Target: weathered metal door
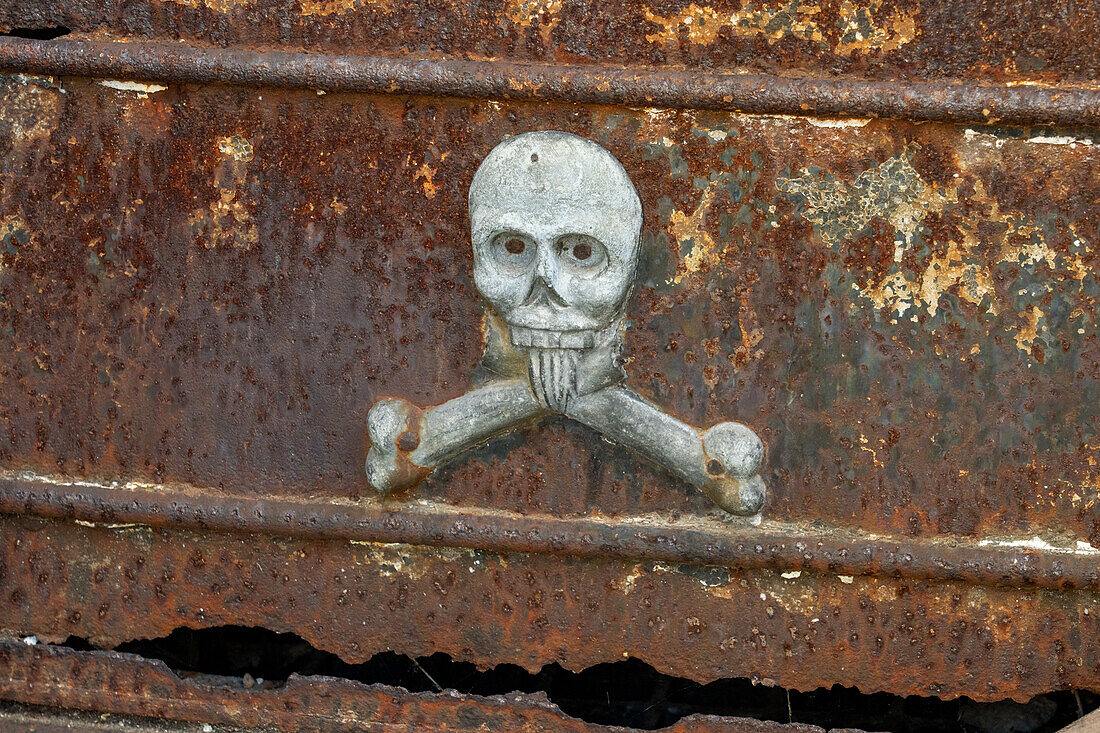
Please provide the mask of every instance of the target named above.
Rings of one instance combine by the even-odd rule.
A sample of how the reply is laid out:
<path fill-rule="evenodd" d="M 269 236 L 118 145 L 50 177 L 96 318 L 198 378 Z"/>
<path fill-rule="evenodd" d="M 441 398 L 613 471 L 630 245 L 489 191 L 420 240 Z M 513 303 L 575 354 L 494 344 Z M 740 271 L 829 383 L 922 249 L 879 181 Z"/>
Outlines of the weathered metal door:
<path fill-rule="evenodd" d="M 1086 3 L 855 0 L 811 5 L 772 0 L 702 4 L 516 0 L 405 4 L 383 0 L 18 0 L 0 7 L 0 206 L 0 630 L 0 697 L 14 701 L 207 723 L 336 729 L 359 724 L 568 728 L 587 725 L 534 698 L 451 697 L 301 677 L 276 690 L 191 682 L 154 663 L 105 651 L 184 628 L 254 627 L 294 635 L 352 665 L 390 651 L 416 658 L 439 653 L 486 670 L 503 664 L 579 671 L 628 658 L 696 683 L 739 678 L 796 691 L 836 685 L 899 695 L 1025 701 L 1044 692 L 1100 689 L 1100 425 L 1100 183 L 1095 129 L 1100 120 L 1100 10 Z"/>

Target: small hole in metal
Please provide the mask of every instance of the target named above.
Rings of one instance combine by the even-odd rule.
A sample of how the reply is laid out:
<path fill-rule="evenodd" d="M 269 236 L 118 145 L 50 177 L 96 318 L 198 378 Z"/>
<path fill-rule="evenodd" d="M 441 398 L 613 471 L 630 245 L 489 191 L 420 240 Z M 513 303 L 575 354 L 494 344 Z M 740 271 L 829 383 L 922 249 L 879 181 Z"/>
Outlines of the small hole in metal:
<path fill-rule="evenodd" d="M 522 254 L 526 248 L 526 244 L 523 240 L 516 238 L 509 238 L 505 244 L 505 248 L 510 254 L 517 255 Z"/>
<path fill-rule="evenodd" d="M 718 476 L 724 473 L 725 469 L 722 463 L 716 459 L 710 459 L 706 465 L 707 472 L 713 476 Z"/>
<path fill-rule="evenodd" d="M 397 446 L 401 451 L 410 452 L 414 450 L 419 446 L 420 440 L 420 436 L 414 431 L 409 430 L 402 433 L 397 440 Z"/>
<path fill-rule="evenodd" d="M 538 162 L 539 158 L 538 154 L 536 153 L 532 153 L 531 156 L 531 162 L 533 163 Z"/>
<path fill-rule="evenodd" d="M 581 261 L 586 260 L 592 255 L 592 247 L 586 243 L 582 242 L 574 246 L 573 254 L 576 259 Z"/>

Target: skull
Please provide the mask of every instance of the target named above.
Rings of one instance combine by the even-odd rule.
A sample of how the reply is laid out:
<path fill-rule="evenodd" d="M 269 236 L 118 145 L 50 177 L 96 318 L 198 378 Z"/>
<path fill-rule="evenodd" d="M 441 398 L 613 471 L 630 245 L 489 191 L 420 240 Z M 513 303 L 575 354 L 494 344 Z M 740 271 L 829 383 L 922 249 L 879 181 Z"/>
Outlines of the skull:
<path fill-rule="evenodd" d="M 565 132 L 541 131 L 517 135 L 497 145 L 483 161 L 474 176 L 469 193 L 469 211 L 473 248 L 475 286 L 509 326 L 513 343 L 519 347 L 592 348 L 597 333 L 618 322 L 635 277 L 642 217 L 639 196 L 622 166 L 610 152 L 594 142 Z"/>

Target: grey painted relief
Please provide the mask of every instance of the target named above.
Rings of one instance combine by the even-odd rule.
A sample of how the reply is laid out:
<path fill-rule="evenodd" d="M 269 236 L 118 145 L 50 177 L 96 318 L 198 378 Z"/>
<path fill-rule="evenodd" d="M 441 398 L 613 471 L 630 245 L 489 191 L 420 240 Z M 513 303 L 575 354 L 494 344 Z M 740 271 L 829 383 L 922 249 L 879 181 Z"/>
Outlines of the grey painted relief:
<path fill-rule="evenodd" d="M 618 364 L 625 305 L 634 285 L 642 221 L 641 200 L 620 162 L 597 143 L 566 133 L 542 130 L 509 138 L 492 150 L 476 172 L 468 195 L 476 286 L 491 307 L 481 383 L 465 395 L 435 407 L 420 409 L 403 400 L 381 400 L 370 411 L 367 424 L 371 445 L 365 468 L 372 487 L 384 493 L 415 486 L 436 466 L 495 435 L 550 414 L 561 414 L 580 422 L 659 465 L 701 490 L 729 513 L 750 516 L 759 512 L 767 493 L 759 472 L 764 456 L 764 445 L 749 427 L 728 421 L 701 432 L 669 415 L 621 385 L 626 376 Z"/>

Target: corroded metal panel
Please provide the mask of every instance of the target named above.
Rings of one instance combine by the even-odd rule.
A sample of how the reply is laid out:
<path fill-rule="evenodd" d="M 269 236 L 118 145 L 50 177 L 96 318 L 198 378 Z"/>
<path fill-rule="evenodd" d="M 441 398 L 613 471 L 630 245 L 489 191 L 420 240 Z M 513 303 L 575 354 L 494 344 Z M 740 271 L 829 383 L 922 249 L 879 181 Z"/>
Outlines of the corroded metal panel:
<path fill-rule="evenodd" d="M 0 29 L 65 24 L 75 33 L 59 42 L 0 39 L 0 159 L 0 628 L 54 642 L 74 635 L 105 647 L 186 627 L 252 625 L 294 633 L 350 662 L 387 650 L 535 670 L 553 662 L 573 671 L 629 656 L 697 682 L 738 676 L 802 691 L 838 683 L 875 691 L 995 700 L 1070 688 L 1099 689 L 1100 405 L 1100 183 L 1095 125 L 1100 118 L 1094 9 L 1067 8 L 1064 27 L 1022 22 L 1028 3 L 979 14 L 946 2 L 616 6 L 591 19 L 579 3 L 429 5 L 251 0 L 137 0 L 123 4 L 27 2 L 0 9 Z M 637 289 L 625 308 L 624 385 L 689 426 L 741 421 L 763 439 L 768 500 L 756 521 L 729 517 L 688 484 L 571 420 L 555 415 L 474 448 L 409 490 L 380 496 L 365 477 L 367 410 L 390 398 L 425 407 L 466 394 L 493 329 L 474 282 L 466 197 L 477 165 L 505 138 L 537 130 L 561 130 L 595 141 L 621 162 L 642 203 Z M 312 682 L 296 682 L 271 700 L 202 691 L 132 658 L 6 646 L 0 663 L 58 676 L 52 687 L 23 676 L 0 692 L 8 698 L 114 710 L 97 692 L 100 676 L 124 670 L 138 691 L 125 712 L 192 719 L 213 709 L 234 725 L 273 703 L 408 723 L 421 717 L 460 730 L 513 716 L 554 729 L 568 719 L 538 701 L 431 700 L 357 687 L 330 705 Z"/>
<path fill-rule="evenodd" d="M 1092 81 L 1100 71 L 1100 42 L 1093 31 L 1100 23 L 1100 10 L 1088 2 L 1051 3 L 1044 1 L 959 3 L 952 0 L 827 0 L 813 4 L 791 0 L 661 0 L 645 3 L 617 0 L 596 5 L 585 0 L 479 0 L 464 3 L 442 2 L 403 3 L 392 0 L 113 0 L 26 0 L 0 8 L 0 29 L 61 25 L 90 36 L 174 39 L 217 46 L 278 46 L 336 53 L 405 54 L 639 66 L 675 66 L 691 68 L 738 68 L 767 72 L 870 76 L 880 78 L 954 77 L 989 80 Z"/>
<path fill-rule="evenodd" d="M 0 452 L 7 469 L 229 489 L 244 493 L 374 498 L 362 475 L 365 410 L 380 397 L 400 396 L 420 405 L 464 393 L 481 351 L 481 309 L 472 281 L 464 196 L 476 164 L 501 136 L 537 126 L 575 131 L 613 150 L 635 179 L 645 210 L 642 268 L 625 341 L 632 387 L 695 425 L 736 418 L 759 430 L 769 448 L 770 519 L 822 520 L 887 533 L 976 535 L 1056 530 L 1072 543 L 1097 540 L 1098 366 L 1096 308 L 1096 149 L 1087 133 L 695 113 L 186 86 L 129 90 L 89 81 L 10 77 L 5 91 L 3 179 L 4 409 L 9 435 Z M 551 421 L 544 429 L 517 434 L 440 473 L 415 498 L 569 515 L 710 511 L 702 497 L 569 422 Z"/>
<path fill-rule="evenodd" d="M 36 630 L 39 641 L 62 641 L 72 634 L 109 649 L 127 639 L 163 637 L 177 627 L 256 626 L 296 634 L 350 662 L 362 662 L 383 649 L 420 657 L 439 651 L 486 668 L 507 660 L 534 672 L 552 661 L 574 671 L 633 656 L 662 672 L 699 681 L 736 677 L 805 690 L 837 684 L 875 691 L 999 700 L 1010 696 L 1023 701 L 1044 690 L 1093 687 L 1100 658 L 1097 593 L 981 586 L 973 584 L 769 570 L 742 572 L 722 567 L 375 543 L 155 530 L 138 525 L 93 526 L 4 517 L 0 529 L 19 539 L 0 556 L 0 568 L 7 572 L 0 610 L 5 627 Z"/>

